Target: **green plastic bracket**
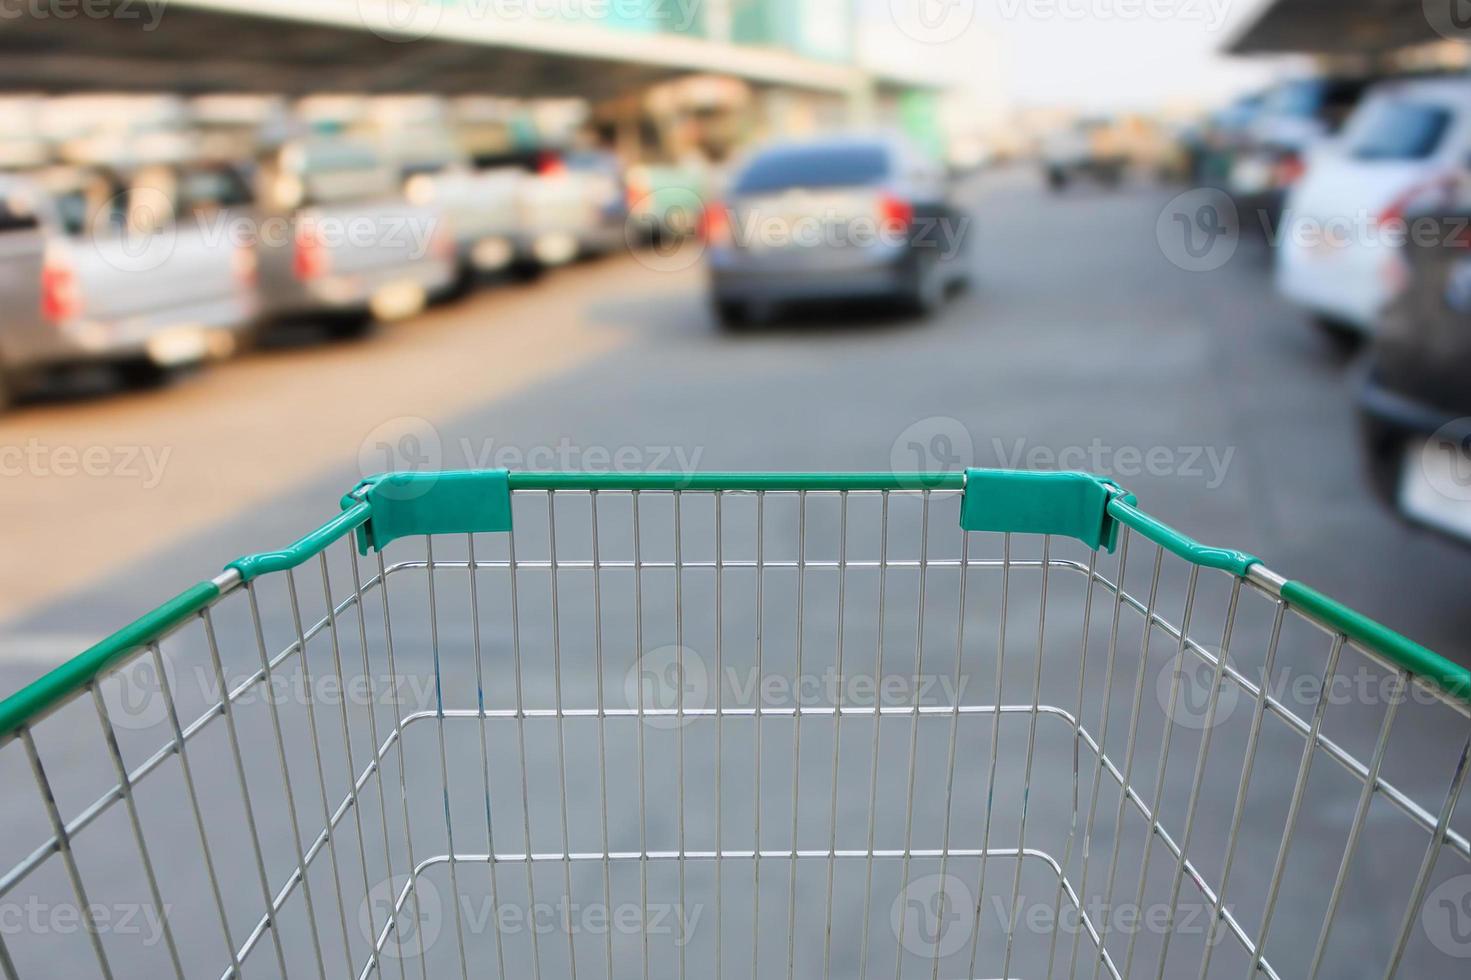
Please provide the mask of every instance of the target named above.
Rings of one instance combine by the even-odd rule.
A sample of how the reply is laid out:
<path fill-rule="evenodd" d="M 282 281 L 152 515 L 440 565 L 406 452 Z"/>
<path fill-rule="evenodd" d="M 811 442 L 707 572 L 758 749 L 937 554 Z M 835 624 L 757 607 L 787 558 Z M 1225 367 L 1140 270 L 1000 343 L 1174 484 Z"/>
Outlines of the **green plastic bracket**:
<path fill-rule="evenodd" d="M 1059 535 L 1073 537 L 1094 549 L 1104 548 L 1111 552 L 1117 545 L 1118 524 L 1109 512 L 1109 502 L 1118 495 L 1133 503 L 1134 499 L 1111 480 L 1080 472 L 1041 472 L 971 469 L 966 472 L 965 494 L 961 512 L 961 525 L 964 530 Z"/>
<path fill-rule="evenodd" d="M 512 515 L 509 472 L 502 470 L 386 474 L 367 479 L 341 502 L 345 510 L 366 502 L 370 512 L 369 518 L 358 530 L 359 548 L 364 555 L 371 549 L 381 550 L 394 540 L 408 536 L 511 531 Z"/>

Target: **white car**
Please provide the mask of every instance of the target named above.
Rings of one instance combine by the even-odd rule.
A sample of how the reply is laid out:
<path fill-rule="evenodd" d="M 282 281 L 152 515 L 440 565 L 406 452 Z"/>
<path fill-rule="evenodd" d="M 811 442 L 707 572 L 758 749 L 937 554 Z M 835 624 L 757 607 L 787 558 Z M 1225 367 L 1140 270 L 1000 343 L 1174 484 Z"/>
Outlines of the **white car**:
<path fill-rule="evenodd" d="M 1310 158 L 1305 174 L 1289 195 L 1281 222 L 1272 233 L 1277 236 L 1276 265 L 1278 289 L 1288 298 L 1312 311 L 1320 325 L 1333 336 L 1348 339 L 1373 332 L 1380 314 L 1404 277 L 1399 248 L 1405 238 L 1408 220 L 1421 211 L 1450 205 L 1471 154 L 1471 78 L 1385 82 L 1375 88 L 1350 118 L 1340 138 L 1320 147 Z"/>

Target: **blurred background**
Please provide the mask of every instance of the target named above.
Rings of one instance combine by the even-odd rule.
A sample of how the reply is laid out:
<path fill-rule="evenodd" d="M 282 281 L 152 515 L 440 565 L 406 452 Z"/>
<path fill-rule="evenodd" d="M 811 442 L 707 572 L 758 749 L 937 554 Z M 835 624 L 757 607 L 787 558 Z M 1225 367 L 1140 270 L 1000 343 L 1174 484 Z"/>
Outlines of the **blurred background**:
<path fill-rule="evenodd" d="M 258 3 L 35 0 L 6 6 L 0 29 L 0 424 L 5 512 L 22 517 L 0 562 L 0 648 L 21 676 L 154 598 L 129 571 L 148 561 L 179 575 L 294 531 L 361 473 L 423 464 L 606 467 L 623 446 L 663 445 L 660 468 L 951 468 L 967 465 L 1068 466 L 1106 471 L 1200 536 L 1258 550 L 1462 661 L 1471 659 L 1457 586 L 1467 569 L 1466 363 L 1471 289 L 1457 209 L 1471 150 L 1466 38 L 1454 5 L 1369 2 L 1325 8 L 1308 0 L 934 2 L 709 0 L 326 0 Z M 811 425 L 831 405 L 849 424 Z M 649 468 L 649 451 L 615 464 Z"/>
<path fill-rule="evenodd" d="M 1454 0 L 119 0 L 0 0 L 0 696 L 8 694 L 235 555 L 283 545 L 336 512 L 339 497 L 365 476 L 394 469 L 953 471 L 973 466 L 1094 470 L 1131 489 L 1149 512 L 1209 543 L 1250 551 L 1460 663 L 1471 658 L 1471 21 Z"/>

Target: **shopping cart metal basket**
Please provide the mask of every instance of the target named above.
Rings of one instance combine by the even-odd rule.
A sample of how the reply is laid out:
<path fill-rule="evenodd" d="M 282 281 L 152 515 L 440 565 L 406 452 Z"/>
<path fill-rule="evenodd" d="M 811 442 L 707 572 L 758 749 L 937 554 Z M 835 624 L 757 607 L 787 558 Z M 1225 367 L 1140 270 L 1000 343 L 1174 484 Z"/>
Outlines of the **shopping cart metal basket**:
<path fill-rule="evenodd" d="M 1113 482 L 1082 474 L 973 471 L 951 474 L 592 475 L 412 472 L 368 480 L 347 496 L 337 517 L 291 546 L 238 560 L 0 704 L 5 827 L 0 849 L 0 967 L 7 976 L 654 977 L 1465 977 L 1471 969 L 1471 805 L 1463 802 L 1471 740 L 1471 674 L 1243 553 L 1200 545 L 1147 515 Z"/>

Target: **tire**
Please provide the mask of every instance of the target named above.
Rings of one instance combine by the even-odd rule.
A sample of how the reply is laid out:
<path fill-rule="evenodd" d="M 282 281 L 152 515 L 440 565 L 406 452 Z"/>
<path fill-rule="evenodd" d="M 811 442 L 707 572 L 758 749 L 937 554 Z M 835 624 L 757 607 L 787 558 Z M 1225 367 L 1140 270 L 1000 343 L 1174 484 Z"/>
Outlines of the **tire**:
<path fill-rule="evenodd" d="M 325 322 L 325 328 L 328 335 L 333 341 L 353 341 L 363 339 L 375 329 L 376 321 L 368 310 L 334 315 Z"/>
<path fill-rule="evenodd" d="M 923 265 L 918 269 L 910 286 L 901 297 L 901 304 L 906 312 L 916 317 L 927 318 L 938 314 L 945 304 L 947 296 L 947 281 L 936 264 Z"/>
<path fill-rule="evenodd" d="M 121 362 L 114 366 L 115 375 L 122 386 L 130 390 L 146 391 L 163 387 L 171 381 L 175 374 L 174 369 L 161 366 L 146 358 L 137 358 Z"/>
<path fill-rule="evenodd" d="M 1325 337 L 1336 351 L 1343 354 L 1350 354 L 1355 352 L 1365 344 L 1367 338 L 1361 330 L 1339 319 L 1325 315 L 1316 315 L 1313 321 L 1315 327 L 1321 335 Z"/>
<path fill-rule="evenodd" d="M 458 267 L 454 278 L 449 285 L 440 291 L 428 297 L 428 305 L 440 305 L 456 301 L 465 297 L 473 291 L 478 283 L 478 277 L 474 267 L 467 262 L 463 262 Z"/>
<path fill-rule="evenodd" d="M 546 271 L 545 267 L 536 261 L 528 259 L 517 259 L 508 267 L 508 272 L 512 281 L 520 283 L 529 283 L 534 282 L 542 278 Z"/>
<path fill-rule="evenodd" d="M 752 314 L 749 306 L 744 302 L 732 300 L 718 300 L 713 303 L 713 308 L 716 319 L 721 328 L 728 331 L 734 331 L 749 327 L 752 323 Z"/>
<path fill-rule="evenodd" d="M 1398 512 L 1398 498 L 1406 441 L 1405 435 L 1400 431 L 1367 414 L 1360 413 L 1358 421 L 1364 456 L 1365 472 L 1370 488 L 1378 501 L 1391 510 Z"/>
<path fill-rule="evenodd" d="M 1053 168 L 1049 168 L 1047 175 L 1047 184 L 1050 190 L 1054 192 L 1059 192 L 1066 188 L 1068 181 L 1066 173 L 1059 169 Z"/>

